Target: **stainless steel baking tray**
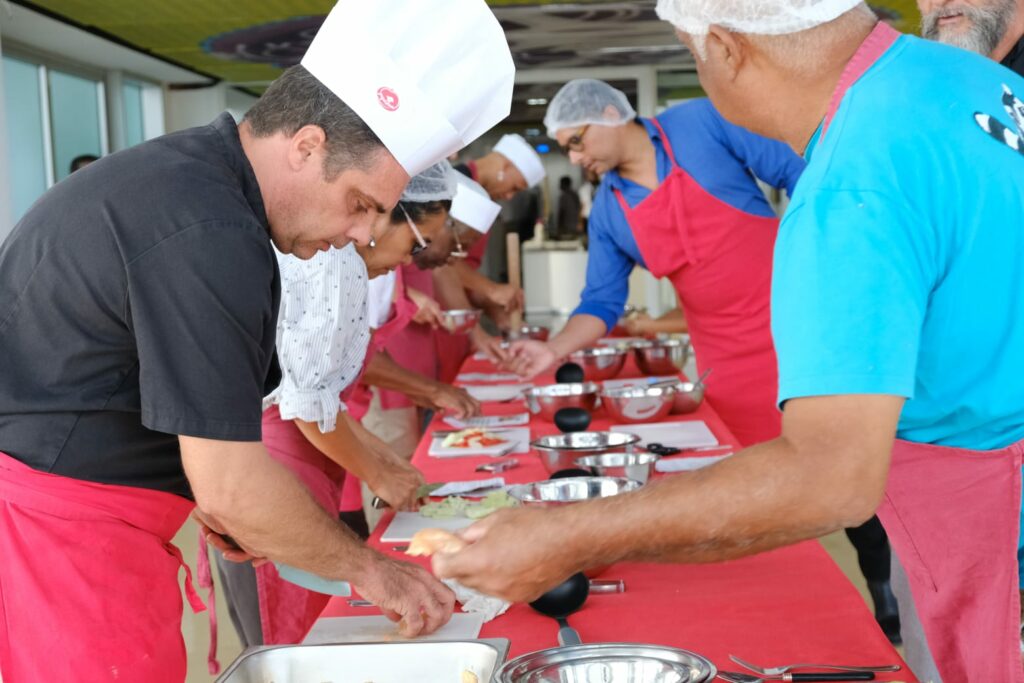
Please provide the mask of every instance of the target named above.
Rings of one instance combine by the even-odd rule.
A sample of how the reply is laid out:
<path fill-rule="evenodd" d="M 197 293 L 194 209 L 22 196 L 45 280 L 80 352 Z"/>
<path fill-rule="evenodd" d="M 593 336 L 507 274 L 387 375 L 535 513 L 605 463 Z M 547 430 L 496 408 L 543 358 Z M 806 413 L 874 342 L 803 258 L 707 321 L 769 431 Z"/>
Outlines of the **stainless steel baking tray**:
<path fill-rule="evenodd" d="M 249 648 L 217 679 L 217 683 L 409 683 L 416 681 L 435 683 L 462 683 L 462 673 L 469 670 L 483 683 L 489 683 L 507 656 L 510 641 L 506 639 L 486 639 L 467 641 L 438 641 L 277 646 Z"/>

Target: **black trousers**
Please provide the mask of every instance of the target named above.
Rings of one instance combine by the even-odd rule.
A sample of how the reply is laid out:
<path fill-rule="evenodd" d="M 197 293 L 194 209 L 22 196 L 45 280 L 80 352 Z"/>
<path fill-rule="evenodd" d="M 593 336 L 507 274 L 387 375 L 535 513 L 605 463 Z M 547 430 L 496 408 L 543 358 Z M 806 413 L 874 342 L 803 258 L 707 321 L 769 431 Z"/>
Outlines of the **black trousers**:
<path fill-rule="evenodd" d="M 861 526 L 844 530 L 847 536 L 857 551 L 858 561 L 861 571 L 868 582 L 882 582 L 890 580 L 891 552 L 886 533 L 879 519 L 875 516 Z"/>

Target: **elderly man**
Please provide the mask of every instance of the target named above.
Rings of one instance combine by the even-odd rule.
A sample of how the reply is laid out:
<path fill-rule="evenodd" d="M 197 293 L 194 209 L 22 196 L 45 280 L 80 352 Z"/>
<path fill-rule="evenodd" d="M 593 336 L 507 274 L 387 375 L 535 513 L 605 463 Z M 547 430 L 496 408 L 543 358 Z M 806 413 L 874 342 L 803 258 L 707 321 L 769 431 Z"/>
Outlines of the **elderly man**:
<path fill-rule="evenodd" d="M 1024 431 L 1024 302 L 1019 293 L 1024 272 L 1024 192 L 1019 111 L 1003 111 L 1004 92 L 1024 92 L 1024 80 L 978 56 L 897 33 L 857 0 L 660 0 L 659 10 L 696 54 L 702 84 L 723 116 L 758 133 L 783 139 L 809 160 L 779 231 L 774 272 L 772 312 L 784 413 L 782 435 L 699 472 L 671 477 L 632 494 L 558 509 L 508 511 L 467 529 L 468 549 L 434 558 L 437 573 L 513 599 L 529 599 L 581 568 L 625 559 L 704 563 L 754 553 L 860 523 L 877 510 L 910 577 L 913 597 L 944 681 L 1024 682 L 1017 642 L 1016 547 Z M 674 523 L 651 527 L 649 520 L 671 509 Z"/>
<path fill-rule="evenodd" d="M 226 113 L 207 126 L 176 133 L 97 161 L 58 184 L 33 206 L 0 249 L 0 592 L 0 675 L 6 683 L 52 680 L 172 682 L 185 678 L 186 658 L 181 636 L 180 552 L 169 542 L 192 509 L 210 530 L 208 537 L 238 560 L 264 558 L 333 580 L 348 580 L 411 633 L 436 629 L 451 615 L 453 595 L 425 571 L 374 554 L 317 504 L 306 489 L 261 446 L 261 400 L 271 386 L 280 280 L 273 249 L 302 258 L 357 240 L 367 242 L 371 225 L 395 206 L 410 176 L 465 145 L 508 114 L 514 69 L 501 28 L 482 0 L 452 0 L 415 4 L 387 0 L 373 3 L 341 2 L 332 10 L 302 62 L 275 82 L 240 126 Z M 489 76 L 485 80 L 442 56 L 455 51 L 470 50 Z M 186 587 L 194 609 L 203 607 L 188 582 Z M 227 534 L 244 550 L 230 551 Z"/>
<path fill-rule="evenodd" d="M 926 38 L 952 45 L 987 56 L 1019 74 L 1024 74 L 1024 4 L 1018 0 L 918 0 L 918 6 L 922 14 L 922 35 Z"/>

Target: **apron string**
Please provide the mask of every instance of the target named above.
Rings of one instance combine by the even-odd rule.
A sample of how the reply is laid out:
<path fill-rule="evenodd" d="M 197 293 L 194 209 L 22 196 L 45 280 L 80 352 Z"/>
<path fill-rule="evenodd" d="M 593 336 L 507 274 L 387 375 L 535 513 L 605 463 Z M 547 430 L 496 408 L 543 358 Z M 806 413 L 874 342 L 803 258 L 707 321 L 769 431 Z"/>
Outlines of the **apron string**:
<path fill-rule="evenodd" d="M 218 625 L 216 611 L 215 586 L 213 579 L 206 538 L 200 529 L 198 533 L 197 578 L 199 586 L 207 590 L 210 641 L 207 660 L 209 673 L 213 675 L 220 673 L 221 666 L 217 658 L 218 640 Z"/>

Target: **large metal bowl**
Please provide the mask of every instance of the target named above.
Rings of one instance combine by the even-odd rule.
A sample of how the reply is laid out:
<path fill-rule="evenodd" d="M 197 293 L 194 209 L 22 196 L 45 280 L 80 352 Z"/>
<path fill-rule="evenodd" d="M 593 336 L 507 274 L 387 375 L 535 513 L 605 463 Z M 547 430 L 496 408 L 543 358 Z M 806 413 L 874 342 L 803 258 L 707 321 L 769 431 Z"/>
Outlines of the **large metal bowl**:
<path fill-rule="evenodd" d="M 667 338 L 669 339 L 650 340 L 635 342 L 632 346 L 639 369 L 646 375 L 652 376 L 663 375 L 675 375 L 682 371 L 688 358 L 689 345 L 687 341 L 679 338 Z"/>
<path fill-rule="evenodd" d="M 610 416 L 617 421 L 629 423 L 654 422 L 667 417 L 672 409 L 675 391 L 671 386 L 654 387 L 642 386 L 632 386 L 604 390 L 600 395 L 603 405 Z"/>
<path fill-rule="evenodd" d="M 506 663 L 495 676 L 494 683 L 556 683 L 597 681 L 612 683 L 707 683 L 715 679 L 718 669 L 706 658 L 688 651 L 655 645 L 623 643 L 603 643 L 554 648 L 523 655 Z"/>
<path fill-rule="evenodd" d="M 452 334 L 464 334 L 469 332 L 478 324 L 481 313 L 479 310 L 467 309 L 456 309 L 444 311 L 442 315 L 445 329 Z"/>
<path fill-rule="evenodd" d="M 629 349 L 621 347 L 610 347 L 606 346 L 584 349 L 570 354 L 569 359 L 583 368 L 585 381 L 602 381 L 616 377 L 623 369 Z"/>
<path fill-rule="evenodd" d="M 613 496 L 638 489 L 641 484 L 630 479 L 611 477 L 571 477 L 510 486 L 507 490 L 509 495 L 526 505 L 543 506 L 557 506 Z"/>
<path fill-rule="evenodd" d="M 550 422 L 554 422 L 554 415 L 560 409 L 570 407 L 581 408 L 589 412 L 593 412 L 597 404 L 600 387 L 595 383 L 591 382 L 579 383 L 556 384 L 531 388 L 525 392 L 526 403 L 530 412 Z"/>
<path fill-rule="evenodd" d="M 704 398 L 706 387 L 702 382 L 697 384 L 690 382 L 686 382 L 680 381 L 674 388 L 674 397 L 672 409 L 672 414 L 684 414 L 691 413 L 697 410 L 701 404 Z"/>
<path fill-rule="evenodd" d="M 543 465 L 548 472 L 552 474 L 562 470 L 576 468 L 576 458 L 610 452 L 621 452 L 630 451 L 641 440 L 639 436 L 633 434 L 613 432 L 577 432 L 573 433 L 543 436 L 532 442 L 530 446 L 538 451 Z"/>
<path fill-rule="evenodd" d="M 577 458 L 576 465 L 581 468 L 591 470 L 596 476 L 626 478 L 637 482 L 642 485 L 648 482 L 660 457 L 652 453 L 638 452 L 636 453 L 608 453 Z"/>

